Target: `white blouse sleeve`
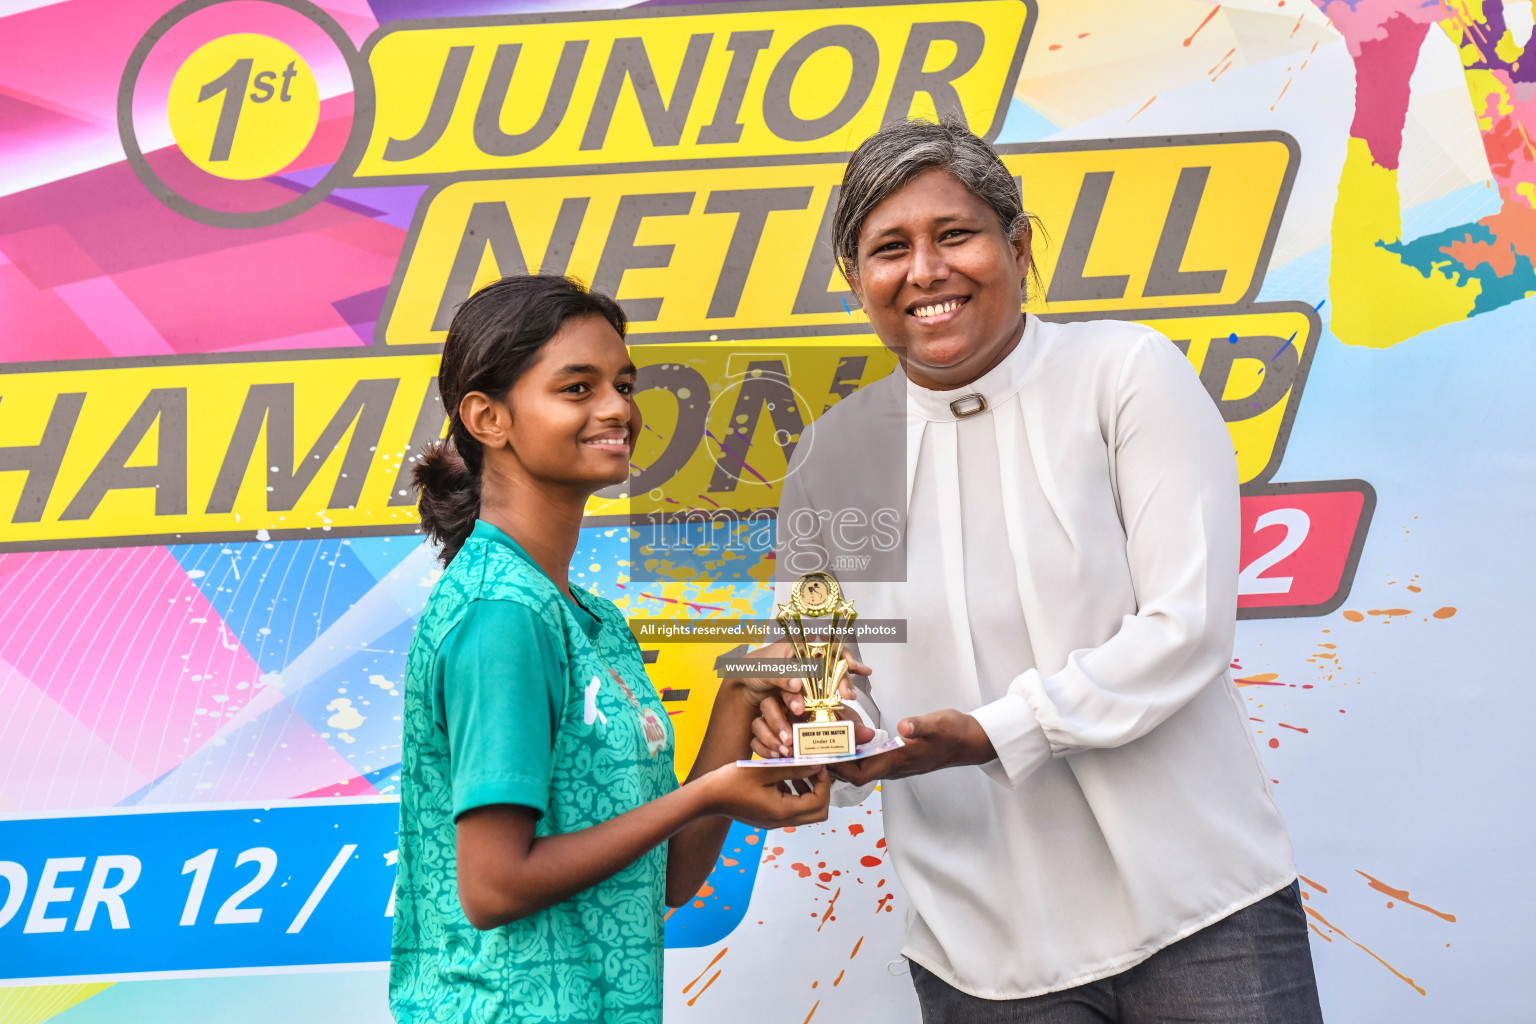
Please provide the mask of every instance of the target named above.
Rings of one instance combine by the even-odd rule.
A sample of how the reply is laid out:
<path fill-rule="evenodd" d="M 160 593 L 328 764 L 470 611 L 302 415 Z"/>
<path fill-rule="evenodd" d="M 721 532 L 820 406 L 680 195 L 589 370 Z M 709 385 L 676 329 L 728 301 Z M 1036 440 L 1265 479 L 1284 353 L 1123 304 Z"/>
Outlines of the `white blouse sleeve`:
<path fill-rule="evenodd" d="M 1014 678 L 1006 695 L 974 712 L 992 740 L 999 760 L 984 767 L 996 781 L 1012 787 L 1027 778 L 1050 756 L 1064 756 L 1083 749 L 1118 747 L 1140 738 L 1169 718 L 1228 668 L 1234 641 L 1240 532 L 1238 475 L 1229 433 L 1187 359 L 1162 335 L 1150 334 L 1127 356 L 1115 394 L 1110 423 L 1111 466 L 1125 532 L 1125 550 L 1139 610 L 1123 618 L 1119 630 L 1100 646 L 1072 651 L 1062 669 L 1047 675 L 1033 668 Z"/>

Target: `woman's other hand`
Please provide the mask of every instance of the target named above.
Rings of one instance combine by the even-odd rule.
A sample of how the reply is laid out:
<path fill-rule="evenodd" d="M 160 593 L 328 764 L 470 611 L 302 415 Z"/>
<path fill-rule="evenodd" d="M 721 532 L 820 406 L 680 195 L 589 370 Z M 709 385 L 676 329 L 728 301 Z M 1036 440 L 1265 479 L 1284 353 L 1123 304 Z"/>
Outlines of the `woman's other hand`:
<path fill-rule="evenodd" d="M 834 765 L 831 772 L 839 779 L 859 786 L 882 779 L 898 779 L 960 765 L 985 764 L 997 757 L 989 737 L 974 717 L 953 709 L 946 709 L 904 719 L 898 724 L 897 731 L 905 743 L 902 747 L 866 758 Z"/>

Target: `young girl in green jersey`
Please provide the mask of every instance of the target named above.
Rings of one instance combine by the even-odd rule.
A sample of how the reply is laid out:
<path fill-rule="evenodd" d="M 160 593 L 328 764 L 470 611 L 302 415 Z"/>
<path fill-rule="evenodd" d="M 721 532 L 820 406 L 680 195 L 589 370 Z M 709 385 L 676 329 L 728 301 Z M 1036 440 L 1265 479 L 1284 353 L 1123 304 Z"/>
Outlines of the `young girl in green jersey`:
<path fill-rule="evenodd" d="M 624 345 L 625 317 L 615 302 L 560 276 L 520 276 L 489 285 L 462 304 L 449 328 L 438 379 L 450 435 L 423 454 L 415 470 L 423 528 L 440 546 L 445 569 L 428 600 L 410 649 L 405 687 L 401 817 L 390 987 L 391 1008 L 399 1022 L 660 1022 L 664 906 L 681 906 L 700 888 L 715 863 L 732 817 L 769 828 L 823 820 L 830 786 L 824 770 L 738 768 L 733 761 L 750 756 L 751 727 L 763 695 L 742 679 L 723 683 L 694 770 L 680 788 L 673 772 L 673 731 L 622 615 L 611 603 L 567 581 L 586 502 L 594 492 L 629 478 L 631 450 L 642 421 L 633 397 L 636 372 Z M 781 783 L 810 778 L 797 794 Z"/>

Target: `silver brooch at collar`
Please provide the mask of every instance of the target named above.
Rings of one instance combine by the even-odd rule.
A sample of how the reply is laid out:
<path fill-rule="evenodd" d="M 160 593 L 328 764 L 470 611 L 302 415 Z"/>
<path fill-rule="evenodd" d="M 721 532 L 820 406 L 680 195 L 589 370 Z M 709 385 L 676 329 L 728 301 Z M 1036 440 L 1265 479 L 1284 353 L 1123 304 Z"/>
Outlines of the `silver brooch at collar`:
<path fill-rule="evenodd" d="M 957 419 L 971 416 L 984 411 L 988 408 L 986 399 L 981 393 L 973 393 L 950 402 L 949 406 L 953 414 Z"/>

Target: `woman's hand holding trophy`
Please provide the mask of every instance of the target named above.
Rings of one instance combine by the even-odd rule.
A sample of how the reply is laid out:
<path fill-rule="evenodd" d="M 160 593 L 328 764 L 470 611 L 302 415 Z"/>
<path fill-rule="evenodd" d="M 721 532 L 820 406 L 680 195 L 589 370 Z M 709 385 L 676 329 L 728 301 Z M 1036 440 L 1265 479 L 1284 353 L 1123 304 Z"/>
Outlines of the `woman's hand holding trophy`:
<path fill-rule="evenodd" d="M 819 667 L 803 676 L 767 677 L 750 681 L 754 691 L 765 694 L 760 702 L 760 717 L 753 723 L 753 751 L 762 758 L 847 756 L 876 736 L 844 702 L 857 699 L 849 674 L 868 676 L 871 670 L 850 653 L 846 643 L 857 615 L 851 601 L 844 599 L 838 582 L 828 573 L 812 573 L 802 576 L 792 588 L 789 601 L 779 607 L 776 616 L 787 638 L 754 652 L 754 657 L 812 659 Z"/>
<path fill-rule="evenodd" d="M 877 733 L 843 702 L 858 699 L 848 675 L 870 676 L 871 669 L 850 654 L 846 644 L 856 613 L 831 574 L 817 572 L 801 576 L 792 589 L 789 602 L 779 607 L 777 617 L 788 639 L 756 651 L 754 656 L 819 659 L 819 671 L 800 677 L 753 680 L 754 689 L 763 694 L 759 716 L 753 723 L 752 750 L 763 759 L 826 757 L 847 757 L 876 738 Z M 840 761 L 831 768 L 836 777 L 859 786 L 883 778 L 901 778 L 956 764 L 981 764 L 996 758 L 989 738 L 973 717 L 948 708 L 901 720 L 888 748 L 871 749 L 863 759 Z"/>

